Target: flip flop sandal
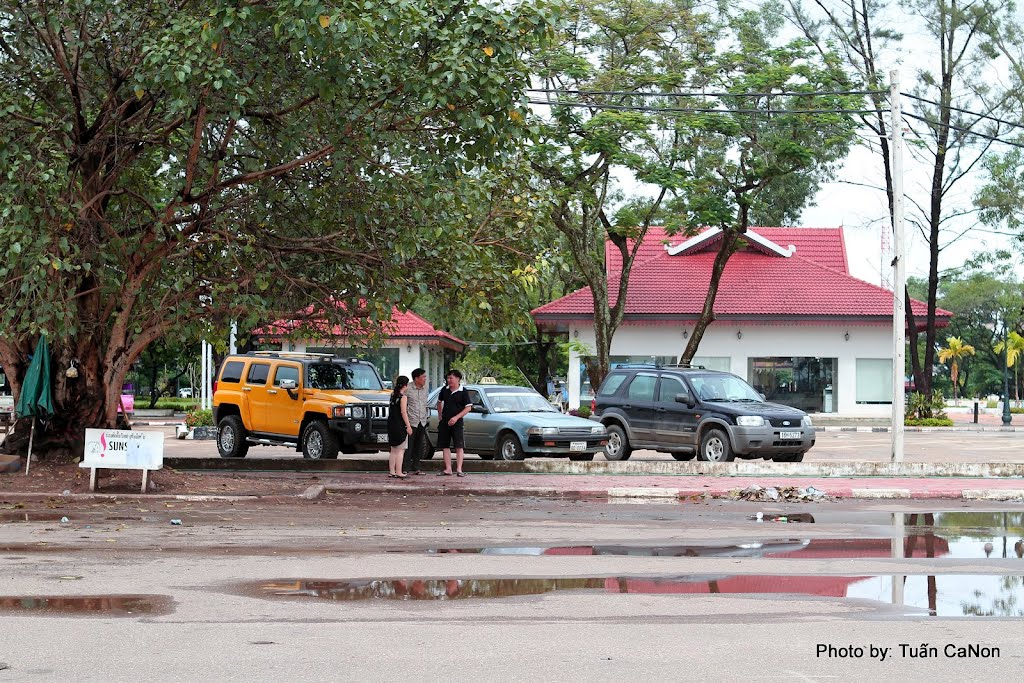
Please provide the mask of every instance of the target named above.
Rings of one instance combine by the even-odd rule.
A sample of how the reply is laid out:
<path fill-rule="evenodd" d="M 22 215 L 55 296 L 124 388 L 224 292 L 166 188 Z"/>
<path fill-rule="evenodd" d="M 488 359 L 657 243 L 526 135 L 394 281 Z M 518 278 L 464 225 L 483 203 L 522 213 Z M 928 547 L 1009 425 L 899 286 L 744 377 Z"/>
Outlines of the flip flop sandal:
<path fill-rule="evenodd" d="M 452 474 L 450 473 L 445 472 L 441 472 L 436 475 L 438 476 L 452 476 Z"/>
<path fill-rule="evenodd" d="M 455 475 L 459 477 L 464 477 L 466 476 L 465 473 L 461 472 L 459 472 Z"/>

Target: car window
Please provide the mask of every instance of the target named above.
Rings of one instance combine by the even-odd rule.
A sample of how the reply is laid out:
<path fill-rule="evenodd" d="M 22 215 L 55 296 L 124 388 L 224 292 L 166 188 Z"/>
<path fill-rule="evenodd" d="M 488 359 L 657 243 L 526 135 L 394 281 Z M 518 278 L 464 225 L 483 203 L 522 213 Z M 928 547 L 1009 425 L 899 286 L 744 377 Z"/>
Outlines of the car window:
<path fill-rule="evenodd" d="M 273 386 L 280 386 L 281 380 L 292 380 L 296 382 L 296 386 L 298 386 L 299 375 L 299 371 L 298 367 L 294 366 L 281 365 L 276 369 L 273 382 Z"/>
<path fill-rule="evenodd" d="M 674 403 L 676 395 L 689 393 L 682 381 L 679 378 L 670 376 L 662 376 L 660 382 L 657 401 L 662 402 L 669 402 Z"/>
<path fill-rule="evenodd" d="M 224 364 L 219 382 L 225 383 L 240 383 L 244 364 L 242 361 L 229 361 Z"/>
<path fill-rule="evenodd" d="M 259 385 L 265 385 L 269 374 L 270 365 L 266 363 L 253 363 L 250 367 L 247 376 L 246 381 L 248 384 Z"/>
<path fill-rule="evenodd" d="M 615 394 L 628 375 L 621 373 L 611 373 L 600 386 L 598 394 L 602 396 L 609 396 Z"/>
<path fill-rule="evenodd" d="M 307 366 L 307 387 L 315 389 L 328 390 L 384 390 L 380 380 L 374 368 L 367 364 L 353 364 L 348 366 L 332 363 L 317 363 Z"/>
<path fill-rule="evenodd" d="M 473 406 L 484 406 L 480 395 L 478 391 L 474 390 L 467 390 L 470 403 Z"/>
<path fill-rule="evenodd" d="M 627 397 L 636 400 L 643 400 L 654 401 L 655 387 L 657 379 L 657 375 L 637 374 L 630 383 L 627 390 Z"/>
<path fill-rule="evenodd" d="M 523 412 L 559 412 L 559 410 L 550 404 L 546 399 L 535 392 L 528 391 L 488 390 L 487 395 L 492 408 L 495 413 Z"/>
<path fill-rule="evenodd" d="M 692 376 L 691 381 L 701 401 L 737 402 L 750 402 L 763 403 L 761 396 L 748 384 L 738 377 L 726 374 Z"/>

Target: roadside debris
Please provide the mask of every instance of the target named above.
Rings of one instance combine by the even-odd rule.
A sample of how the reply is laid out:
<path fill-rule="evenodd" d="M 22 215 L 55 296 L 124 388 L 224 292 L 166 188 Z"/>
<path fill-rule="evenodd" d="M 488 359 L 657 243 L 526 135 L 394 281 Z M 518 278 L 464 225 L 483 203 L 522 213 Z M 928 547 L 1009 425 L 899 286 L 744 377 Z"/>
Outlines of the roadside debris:
<path fill-rule="evenodd" d="M 811 502 L 831 499 L 828 495 L 812 486 L 804 488 L 800 487 L 764 487 L 754 484 L 744 489 L 734 489 L 729 492 L 728 497 L 734 500 L 739 500 L 769 502 Z"/>
<path fill-rule="evenodd" d="M 180 519 L 171 519 L 170 522 L 171 525 L 180 526 L 182 525 L 182 520 Z"/>

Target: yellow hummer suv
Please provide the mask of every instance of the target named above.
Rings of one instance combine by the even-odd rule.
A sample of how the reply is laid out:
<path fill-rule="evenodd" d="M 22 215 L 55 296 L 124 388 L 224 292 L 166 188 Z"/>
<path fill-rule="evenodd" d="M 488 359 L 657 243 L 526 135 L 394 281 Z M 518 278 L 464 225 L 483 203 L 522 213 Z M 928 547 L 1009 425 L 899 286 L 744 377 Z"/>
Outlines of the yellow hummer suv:
<path fill-rule="evenodd" d="M 220 456 L 227 458 L 243 458 L 252 444 L 292 446 L 309 459 L 335 459 L 339 452 L 376 452 L 387 447 L 387 420 L 389 396 L 374 365 L 357 359 L 344 359 L 325 354 L 274 352 L 252 352 L 247 354 L 228 356 L 222 364 L 214 387 L 213 413 L 218 429 L 217 445 Z"/>

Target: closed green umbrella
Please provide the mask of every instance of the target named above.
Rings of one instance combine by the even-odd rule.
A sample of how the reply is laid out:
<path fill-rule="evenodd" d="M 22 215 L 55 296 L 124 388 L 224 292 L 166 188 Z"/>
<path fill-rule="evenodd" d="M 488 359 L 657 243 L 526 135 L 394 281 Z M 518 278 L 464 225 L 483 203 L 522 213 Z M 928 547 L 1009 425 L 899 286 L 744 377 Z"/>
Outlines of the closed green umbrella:
<path fill-rule="evenodd" d="M 32 420 L 26 467 L 26 476 L 29 472 L 36 417 L 47 417 L 54 414 L 52 395 L 49 351 L 45 335 L 40 338 L 22 384 L 21 391 L 16 406 L 16 414 L 20 417 L 31 416 Z"/>

